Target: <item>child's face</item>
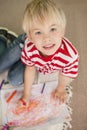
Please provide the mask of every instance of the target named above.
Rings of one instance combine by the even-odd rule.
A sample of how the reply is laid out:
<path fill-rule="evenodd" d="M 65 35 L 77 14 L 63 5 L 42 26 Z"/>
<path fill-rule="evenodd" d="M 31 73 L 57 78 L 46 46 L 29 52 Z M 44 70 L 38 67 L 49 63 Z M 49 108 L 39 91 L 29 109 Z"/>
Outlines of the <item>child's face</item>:
<path fill-rule="evenodd" d="M 48 20 L 48 19 L 42 24 L 39 22 L 34 23 L 31 30 L 30 31 L 29 37 L 30 41 L 34 43 L 36 47 L 42 54 L 43 55 L 48 56 L 54 54 L 60 46 L 62 38 L 64 34 L 64 29 L 58 25 L 57 20 Z"/>

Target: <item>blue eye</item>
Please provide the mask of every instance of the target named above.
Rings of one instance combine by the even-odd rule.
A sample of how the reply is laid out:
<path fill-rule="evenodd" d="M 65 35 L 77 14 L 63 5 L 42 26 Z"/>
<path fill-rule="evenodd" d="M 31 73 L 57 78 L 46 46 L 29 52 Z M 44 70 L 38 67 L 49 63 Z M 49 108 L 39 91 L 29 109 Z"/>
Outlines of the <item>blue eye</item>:
<path fill-rule="evenodd" d="M 53 32 L 57 30 L 56 28 L 51 28 L 51 32 Z"/>
<path fill-rule="evenodd" d="M 40 35 L 42 33 L 39 31 L 34 33 L 37 35 Z"/>

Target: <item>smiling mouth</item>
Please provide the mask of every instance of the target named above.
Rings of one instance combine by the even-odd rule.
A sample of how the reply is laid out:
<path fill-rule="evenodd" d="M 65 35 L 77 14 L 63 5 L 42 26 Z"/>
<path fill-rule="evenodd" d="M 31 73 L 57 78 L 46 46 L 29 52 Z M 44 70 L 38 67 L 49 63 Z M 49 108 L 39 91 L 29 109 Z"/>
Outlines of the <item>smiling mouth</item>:
<path fill-rule="evenodd" d="M 54 44 L 51 44 L 43 46 L 43 48 L 47 50 L 51 49 L 56 45 Z"/>

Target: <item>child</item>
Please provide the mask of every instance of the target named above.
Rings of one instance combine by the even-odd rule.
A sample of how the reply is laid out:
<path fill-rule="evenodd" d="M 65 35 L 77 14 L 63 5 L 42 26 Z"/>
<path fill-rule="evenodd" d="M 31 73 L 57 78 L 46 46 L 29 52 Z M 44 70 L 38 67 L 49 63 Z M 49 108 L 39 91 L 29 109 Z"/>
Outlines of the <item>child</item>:
<path fill-rule="evenodd" d="M 75 79 L 78 73 L 78 54 L 74 46 L 64 37 L 65 31 L 66 21 L 65 16 L 62 10 L 59 8 L 57 6 L 53 1 L 54 0 L 32 0 L 27 6 L 25 10 L 23 22 L 23 28 L 26 34 L 27 34 L 25 40 L 25 45 L 23 49 L 22 50 L 22 54 L 21 58 L 22 62 L 26 65 L 24 76 L 24 92 L 23 96 L 20 100 L 21 103 L 25 105 L 28 105 L 29 103 L 29 99 L 31 92 L 31 87 L 34 81 L 36 70 L 46 75 L 48 73 L 53 73 L 57 71 L 59 72 L 58 75 L 58 85 L 56 86 L 56 90 L 52 92 L 52 96 L 55 98 L 57 98 L 62 102 L 66 101 L 67 97 L 66 91 L 65 89 L 67 85 L 71 82 L 74 77 Z"/>

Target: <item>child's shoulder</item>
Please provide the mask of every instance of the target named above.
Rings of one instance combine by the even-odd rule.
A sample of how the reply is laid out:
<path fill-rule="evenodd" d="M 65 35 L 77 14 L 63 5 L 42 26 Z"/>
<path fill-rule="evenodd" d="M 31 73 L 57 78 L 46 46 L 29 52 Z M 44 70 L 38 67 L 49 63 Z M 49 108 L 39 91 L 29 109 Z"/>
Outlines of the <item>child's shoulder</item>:
<path fill-rule="evenodd" d="M 24 42 L 25 49 L 26 48 L 30 49 L 28 48 L 33 48 L 34 46 L 34 44 L 30 41 L 28 37 L 26 36 Z"/>
<path fill-rule="evenodd" d="M 74 45 L 70 42 L 72 41 L 70 41 L 65 37 L 63 37 L 62 42 L 63 45 L 68 46 L 72 46 Z"/>
<path fill-rule="evenodd" d="M 76 55 L 78 53 L 76 48 L 75 47 L 72 43 L 73 42 L 69 41 L 65 36 L 62 40 L 62 48 L 64 48 L 64 50 L 67 50 L 72 53 L 73 51 Z"/>
<path fill-rule="evenodd" d="M 34 44 L 30 41 L 28 37 L 25 37 L 25 38 L 24 51 L 27 52 L 28 55 L 31 54 L 29 55 L 38 54 L 38 51 Z"/>
<path fill-rule="evenodd" d="M 25 45 L 29 44 L 30 42 L 29 38 L 26 36 L 25 37 L 24 41 Z"/>

